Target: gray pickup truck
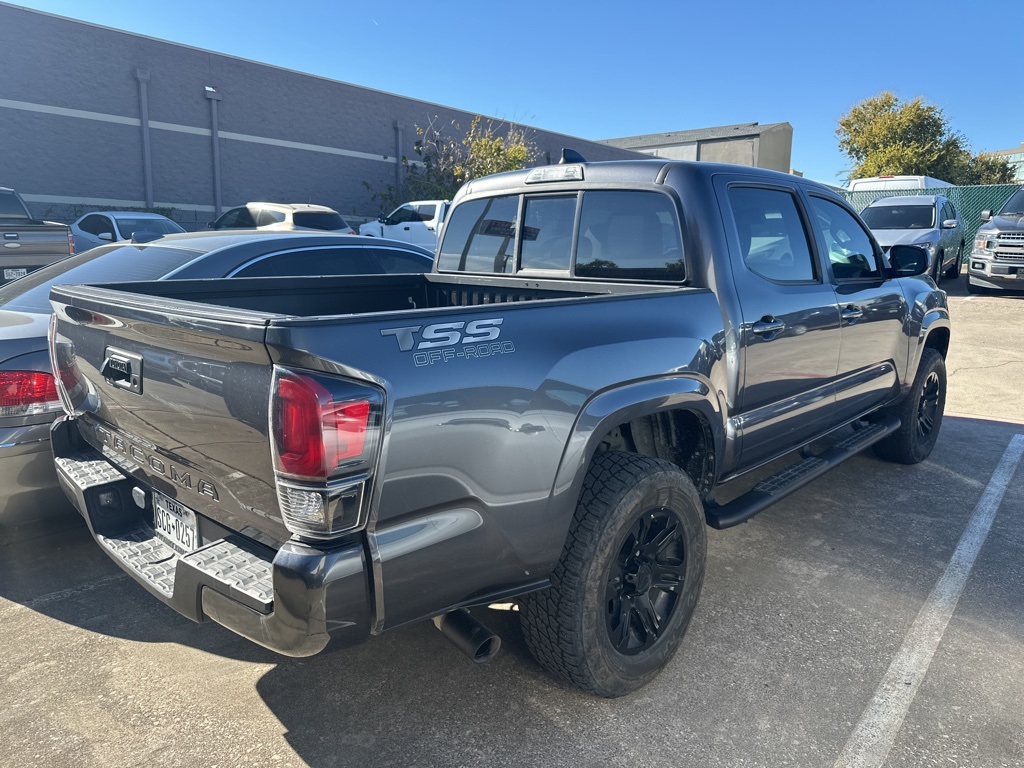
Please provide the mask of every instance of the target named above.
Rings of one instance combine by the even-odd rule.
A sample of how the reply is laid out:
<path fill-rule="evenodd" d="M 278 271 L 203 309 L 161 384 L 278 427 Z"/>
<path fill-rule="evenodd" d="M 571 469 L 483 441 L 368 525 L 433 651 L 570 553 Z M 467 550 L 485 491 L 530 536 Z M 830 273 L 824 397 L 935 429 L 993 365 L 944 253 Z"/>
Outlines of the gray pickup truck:
<path fill-rule="evenodd" d="M 424 275 L 177 281 L 54 288 L 51 354 L 66 412 L 52 432 L 57 474 L 102 549 L 154 596 L 196 622 L 209 619 L 282 654 L 306 656 L 427 618 L 477 661 L 491 657 L 499 642 L 466 607 L 515 601 L 526 641 L 543 667 L 592 693 L 616 697 L 642 686 L 670 660 L 691 618 L 704 578 L 707 528 L 737 525 L 869 445 L 894 462 L 919 463 L 935 445 L 943 413 L 950 324 L 944 294 L 925 276 L 927 253 L 912 246 L 894 246 L 886 256 L 850 207 L 826 187 L 796 177 L 738 166 L 653 160 L 589 164 L 579 161 L 472 180 L 455 198 L 432 273 Z M 787 466 L 726 502 L 719 486 L 791 452 Z"/>
<path fill-rule="evenodd" d="M 74 254 L 74 241 L 69 227 L 65 224 L 37 220 L 32 217 L 20 196 L 12 189 L 0 186 L 0 284 L 19 278 L 34 270 Z"/>
<path fill-rule="evenodd" d="M 967 289 L 972 294 L 985 293 L 992 289 L 999 290 L 1024 290 L 1024 186 L 1013 193 L 996 214 L 987 209 L 980 214 L 984 223 L 977 231 L 968 263 Z"/>

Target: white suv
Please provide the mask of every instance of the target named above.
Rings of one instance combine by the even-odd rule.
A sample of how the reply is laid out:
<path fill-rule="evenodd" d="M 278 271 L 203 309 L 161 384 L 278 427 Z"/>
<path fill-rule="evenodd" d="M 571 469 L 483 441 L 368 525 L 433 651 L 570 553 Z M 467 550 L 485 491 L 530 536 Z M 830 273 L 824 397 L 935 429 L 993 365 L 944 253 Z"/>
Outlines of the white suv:
<path fill-rule="evenodd" d="M 329 207 L 310 204 L 286 204 L 259 202 L 252 202 L 226 210 L 216 221 L 208 225 L 210 229 L 256 229 L 289 231 L 298 230 L 316 230 L 337 232 L 343 234 L 357 234 L 341 215 Z"/>

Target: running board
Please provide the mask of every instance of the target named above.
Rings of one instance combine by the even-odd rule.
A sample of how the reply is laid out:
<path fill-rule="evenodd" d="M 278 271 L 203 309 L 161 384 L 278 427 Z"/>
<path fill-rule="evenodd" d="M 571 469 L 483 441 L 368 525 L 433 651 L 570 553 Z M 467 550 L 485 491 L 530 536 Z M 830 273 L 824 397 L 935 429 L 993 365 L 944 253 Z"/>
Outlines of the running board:
<path fill-rule="evenodd" d="M 900 426 L 899 417 L 890 416 L 880 421 L 871 423 L 817 455 L 810 456 L 778 473 L 761 481 L 750 491 L 723 505 L 711 501 L 706 504 L 705 517 L 708 524 L 715 529 L 724 529 L 745 522 L 768 507 L 801 488 L 847 459 L 853 456 L 897 430 Z"/>

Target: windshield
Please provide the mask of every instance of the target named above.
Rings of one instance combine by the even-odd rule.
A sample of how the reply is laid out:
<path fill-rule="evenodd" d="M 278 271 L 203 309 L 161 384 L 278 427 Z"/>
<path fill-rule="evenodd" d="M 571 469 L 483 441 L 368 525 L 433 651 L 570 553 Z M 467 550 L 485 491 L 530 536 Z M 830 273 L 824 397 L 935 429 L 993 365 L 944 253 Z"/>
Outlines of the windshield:
<path fill-rule="evenodd" d="M 204 254 L 192 250 L 141 245 L 112 245 L 97 247 L 79 255 L 65 259 L 30 273 L 26 276 L 0 287 L 0 309 L 32 313 L 49 314 L 52 310 L 48 297 L 52 285 L 77 284 L 159 279 L 173 270 Z"/>
<path fill-rule="evenodd" d="M 999 213 L 1001 214 L 1020 214 L 1024 213 L 1024 187 L 1014 193 L 1003 206 Z"/>
<path fill-rule="evenodd" d="M 346 229 L 349 227 L 344 220 L 338 213 L 330 212 L 295 212 L 293 215 L 293 222 L 296 227 L 308 228 L 322 230 L 335 230 Z"/>
<path fill-rule="evenodd" d="M 165 234 L 184 233 L 184 229 L 172 221 L 165 219 L 141 218 L 129 218 L 117 217 L 117 223 L 122 235 L 127 238 L 136 232 L 151 232 L 163 235 Z"/>
<path fill-rule="evenodd" d="M 927 229 L 935 226 L 935 210 L 933 205 L 880 205 L 867 207 L 860 216 L 870 229 Z"/>

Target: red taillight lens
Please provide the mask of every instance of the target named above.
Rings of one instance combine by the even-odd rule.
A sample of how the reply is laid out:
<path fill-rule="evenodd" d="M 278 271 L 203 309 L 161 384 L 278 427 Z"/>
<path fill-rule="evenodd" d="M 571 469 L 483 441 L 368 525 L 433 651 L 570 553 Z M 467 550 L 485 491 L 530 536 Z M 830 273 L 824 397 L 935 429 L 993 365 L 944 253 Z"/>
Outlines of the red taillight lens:
<path fill-rule="evenodd" d="M 289 373 L 278 377 L 277 384 L 273 429 L 277 448 L 276 457 L 278 470 L 289 475 L 305 478 L 327 479 L 343 461 L 359 457 L 364 451 L 371 412 L 370 400 L 348 400 L 339 403 L 334 401 L 330 392 L 313 378 Z"/>
<path fill-rule="evenodd" d="M 69 229 L 68 233 L 69 255 L 74 256 L 76 252 L 73 233 Z"/>
<path fill-rule="evenodd" d="M 26 415 L 56 410 L 59 408 L 59 400 L 53 375 L 48 373 L 32 371 L 0 371 L 0 415 L 6 416 L 17 415 Z"/>

